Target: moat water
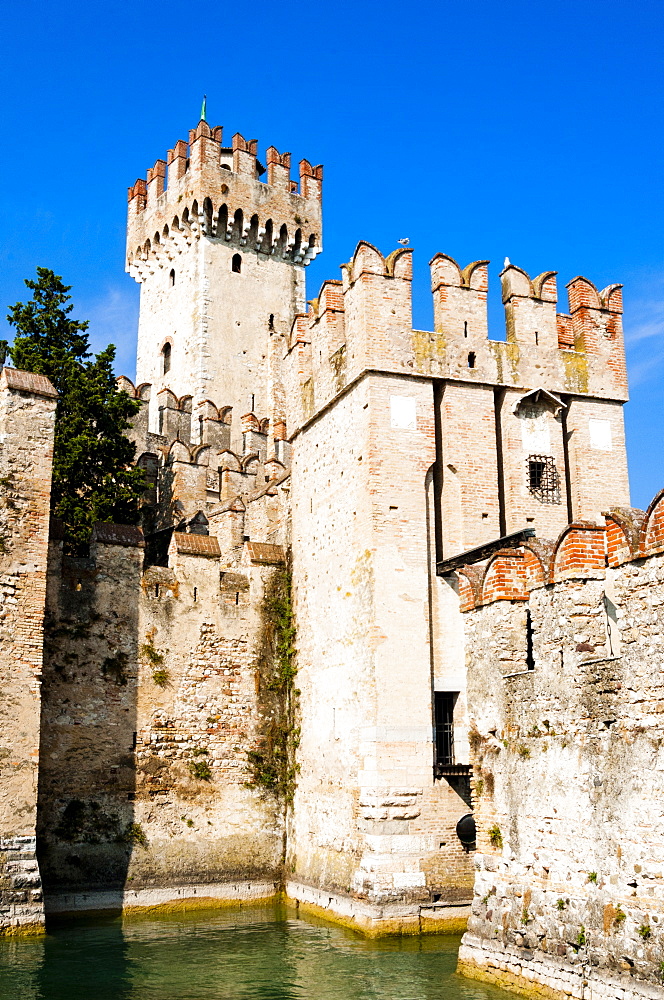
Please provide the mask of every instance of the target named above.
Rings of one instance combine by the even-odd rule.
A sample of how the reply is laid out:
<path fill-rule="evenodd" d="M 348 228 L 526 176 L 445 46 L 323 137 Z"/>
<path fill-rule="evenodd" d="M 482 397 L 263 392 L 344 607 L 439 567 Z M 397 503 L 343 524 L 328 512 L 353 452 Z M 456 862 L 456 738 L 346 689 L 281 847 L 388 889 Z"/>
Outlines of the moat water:
<path fill-rule="evenodd" d="M 514 995 L 462 978 L 454 974 L 459 937 L 437 936 L 369 941 L 337 927 L 298 917 L 294 911 L 278 907 L 199 911 L 195 914 L 119 920 L 78 921 L 56 925 L 45 938 L 0 941 L 0 999 L 5 1000 L 507 1000 Z"/>

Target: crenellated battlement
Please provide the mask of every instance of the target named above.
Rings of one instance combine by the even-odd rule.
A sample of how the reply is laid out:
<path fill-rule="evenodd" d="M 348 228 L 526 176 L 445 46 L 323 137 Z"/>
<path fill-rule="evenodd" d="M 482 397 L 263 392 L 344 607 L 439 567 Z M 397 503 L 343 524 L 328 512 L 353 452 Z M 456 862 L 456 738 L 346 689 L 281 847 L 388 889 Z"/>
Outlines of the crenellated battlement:
<path fill-rule="evenodd" d="M 476 260 L 462 268 L 453 257 L 439 252 L 430 262 L 435 331 L 412 330 L 412 249 L 398 249 L 385 256 L 374 246 L 361 240 L 350 262 L 341 266 L 342 280 L 326 280 L 317 296 L 309 301 L 308 313 L 297 315 L 284 341 L 292 427 L 297 426 L 323 406 L 362 370 L 377 368 L 474 384 L 528 390 L 544 386 L 550 392 L 625 402 L 628 395 L 621 316 L 622 310 L 621 285 L 614 284 L 599 292 L 587 278 L 575 277 L 568 285 L 569 313 L 558 314 L 556 272 L 546 271 L 533 278 L 509 261 L 501 273 L 501 295 L 505 310 L 506 340 L 491 340 L 488 332 L 488 260 Z"/>
<path fill-rule="evenodd" d="M 147 171 L 146 179 L 138 179 L 128 190 L 127 269 L 138 282 L 157 268 L 166 266 L 193 241 L 204 237 L 304 266 L 321 251 L 322 166 L 313 166 L 304 158 L 299 165 L 299 182 L 290 179 L 291 153 L 281 153 L 272 145 L 266 152 L 267 182 L 261 181 L 266 169 L 258 159 L 258 140 L 246 140 L 239 132 L 234 135 L 229 147 L 223 146 L 222 126 L 212 127 L 202 120 L 185 141 L 180 140 Z"/>
<path fill-rule="evenodd" d="M 290 468 L 291 448 L 286 438 L 286 422 L 261 419 L 252 411 L 239 417 L 239 434 L 234 439 L 241 441 L 241 452 L 234 450 L 231 443 L 233 436 L 233 412 L 231 406 L 218 406 L 208 399 L 193 405 L 191 395 L 179 397 L 167 387 L 160 389 L 153 401 L 150 383 L 135 387 L 129 378 L 122 376 L 117 379 L 118 389 L 145 403 L 134 419 L 130 435 L 136 445 L 137 463 L 144 470 L 148 484 L 145 501 L 148 506 L 163 507 L 159 517 L 179 516 L 238 497 L 245 497 L 284 477 Z M 156 405 L 158 430 L 150 431 L 150 405 Z"/>
<path fill-rule="evenodd" d="M 583 521 L 572 522 L 563 529 L 556 540 L 530 539 L 517 548 L 496 551 L 482 564 L 462 566 L 457 572 L 461 611 L 468 611 L 500 601 L 529 601 L 530 592 L 569 580 L 604 579 L 608 570 L 664 553 L 664 489 L 654 497 L 646 512 L 635 508 L 619 507 L 604 513 L 604 525 Z"/>

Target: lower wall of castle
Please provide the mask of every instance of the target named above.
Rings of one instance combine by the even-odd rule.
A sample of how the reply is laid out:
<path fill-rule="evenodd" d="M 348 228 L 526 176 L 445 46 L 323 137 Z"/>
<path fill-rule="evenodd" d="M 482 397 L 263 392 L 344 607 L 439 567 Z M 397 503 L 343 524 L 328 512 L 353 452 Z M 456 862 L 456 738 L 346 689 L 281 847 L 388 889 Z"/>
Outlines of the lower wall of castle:
<path fill-rule="evenodd" d="M 554 1000 L 565 1000 L 570 997 L 586 1000 L 660 1000 L 662 994 L 661 987 L 643 982 L 634 982 L 628 974 L 612 974 L 581 960 L 572 963 L 560 957 L 529 953 L 515 947 L 501 947 L 467 932 L 459 952 L 457 971 L 469 978 L 480 980 L 521 995 Z"/>
<path fill-rule="evenodd" d="M 557 997 L 635 998 L 661 996 L 664 970 L 664 706 L 661 696 L 661 664 L 664 636 L 657 612 L 664 600 L 664 558 L 657 556 L 607 571 L 607 579 L 571 579 L 531 592 L 529 603 L 534 669 L 524 663 L 527 625 L 523 602 L 498 601 L 466 614 L 468 693 L 474 758 L 474 789 L 479 845 L 472 912 L 460 956 L 462 970 L 527 994 Z M 612 630 L 610 656 L 605 597 L 609 592 L 619 628 Z"/>
<path fill-rule="evenodd" d="M 40 874 L 36 854 L 36 838 L 31 836 L 0 837 L 0 934 L 6 935 L 21 934 L 41 934 L 44 930 L 44 920 L 43 899 Z"/>
<path fill-rule="evenodd" d="M 287 880 L 285 886 L 286 899 L 304 911 L 358 931 L 369 937 L 392 936 L 407 936 L 425 933 L 460 934 L 466 929 L 470 908 L 466 903 L 423 903 L 415 901 L 395 900 L 377 904 L 370 903 L 365 899 L 342 893 L 336 893 L 294 880 Z"/>
<path fill-rule="evenodd" d="M 233 575 L 232 593 L 221 588 L 219 558 L 177 555 L 169 567 L 143 568 L 143 549 L 124 545 L 97 544 L 89 559 L 62 559 L 55 545 L 52 549 L 42 710 L 38 841 L 47 912 L 69 907 L 106 908 L 110 899 L 134 906 L 205 895 L 234 898 L 239 884 L 272 885 L 280 880 L 283 851 L 283 810 L 276 797 L 253 786 L 247 753 L 259 744 L 263 708 L 259 703 L 256 660 L 265 569 L 249 568 Z"/>

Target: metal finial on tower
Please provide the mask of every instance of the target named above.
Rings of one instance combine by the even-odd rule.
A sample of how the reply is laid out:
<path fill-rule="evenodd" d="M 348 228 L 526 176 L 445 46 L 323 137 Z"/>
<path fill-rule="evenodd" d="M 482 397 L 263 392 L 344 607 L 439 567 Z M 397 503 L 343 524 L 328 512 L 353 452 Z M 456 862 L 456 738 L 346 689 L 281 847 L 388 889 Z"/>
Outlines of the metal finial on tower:
<path fill-rule="evenodd" d="M 207 121 L 206 113 L 207 115 L 206 101 L 207 99 L 205 94 L 202 102 L 201 109 L 200 120 Z"/>

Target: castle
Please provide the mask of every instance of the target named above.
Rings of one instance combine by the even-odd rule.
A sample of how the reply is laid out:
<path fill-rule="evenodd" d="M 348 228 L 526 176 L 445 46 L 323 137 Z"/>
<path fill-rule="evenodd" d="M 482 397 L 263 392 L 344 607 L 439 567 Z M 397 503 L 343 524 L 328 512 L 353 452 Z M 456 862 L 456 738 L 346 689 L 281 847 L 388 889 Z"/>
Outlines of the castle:
<path fill-rule="evenodd" d="M 399 249 L 385 257 L 366 241 L 307 305 L 303 269 L 322 250 L 322 168 L 302 160 L 297 183 L 290 178 L 290 155 L 269 147 L 261 165 L 256 143 L 201 122 L 128 190 L 127 270 L 141 285 L 136 384 L 122 377 L 118 387 L 143 403 L 131 432 L 147 483 L 143 527 L 97 524 L 86 557 L 64 555 L 62 526 L 48 519 L 55 394 L 47 379 L 5 368 L 0 379 L 2 505 L 0 573 L 3 690 L 3 753 L 0 757 L 1 924 L 6 932 L 43 928 L 44 913 L 254 900 L 285 892 L 292 901 L 374 935 L 466 927 L 461 964 L 466 973 L 547 996 L 655 997 L 663 948 L 661 722 L 660 679 L 664 499 L 657 497 L 647 514 L 630 509 L 622 412 L 627 393 L 619 284 L 599 291 L 584 277 L 568 283 L 569 312 L 558 313 L 555 271 L 532 278 L 508 261 L 500 276 L 508 339 L 487 339 L 488 261 L 462 266 L 441 252 L 430 261 L 435 331 L 411 328 L 412 250 Z M 297 675 L 275 674 L 275 586 L 291 594 Z"/>

